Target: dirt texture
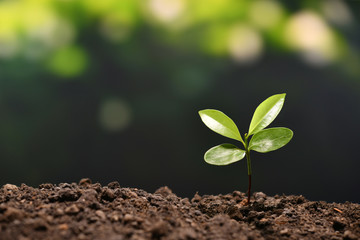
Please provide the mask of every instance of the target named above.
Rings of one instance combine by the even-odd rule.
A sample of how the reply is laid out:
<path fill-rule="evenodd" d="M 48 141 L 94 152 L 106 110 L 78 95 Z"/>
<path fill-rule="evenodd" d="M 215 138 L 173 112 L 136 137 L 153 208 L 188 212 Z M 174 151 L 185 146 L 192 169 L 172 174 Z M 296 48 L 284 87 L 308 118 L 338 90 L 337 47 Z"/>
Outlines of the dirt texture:
<path fill-rule="evenodd" d="M 268 196 L 261 192 L 253 193 L 251 204 L 245 205 L 246 194 L 238 191 L 224 195 L 207 195 L 201 196 L 196 193 L 192 199 L 177 197 L 168 187 L 162 187 L 154 193 L 149 193 L 143 190 L 134 188 L 121 188 L 118 182 L 111 182 L 106 186 L 102 186 L 98 183 L 92 184 L 90 179 L 82 179 L 79 183 L 42 184 L 37 189 L 23 184 L 19 187 L 11 184 L 4 185 L 0 190 L 0 240 L 59 239 L 92 239 L 117 240 L 130 239 L 134 240 L 151 239 L 177 239 L 181 240 L 200 239 L 212 239 L 216 240 L 229 239 L 360 239 L 360 205 L 347 202 L 343 204 L 309 201 L 302 196 Z"/>

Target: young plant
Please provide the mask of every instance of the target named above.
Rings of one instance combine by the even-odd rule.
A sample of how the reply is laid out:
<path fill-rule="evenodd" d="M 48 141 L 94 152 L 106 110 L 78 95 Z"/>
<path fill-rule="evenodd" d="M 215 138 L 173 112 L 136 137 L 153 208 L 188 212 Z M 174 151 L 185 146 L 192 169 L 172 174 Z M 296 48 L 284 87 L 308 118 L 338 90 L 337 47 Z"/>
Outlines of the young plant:
<path fill-rule="evenodd" d="M 264 153 L 276 150 L 284 146 L 290 141 L 293 136 L 293 132 L 289 128 L 280 127 L 264 129 L 266 127 L 277 117 L 283 106 L 286 93 L 271 96 L 261 103 L 256 109 L 253 115 L 248 132 L 244 134 L 244 138 L 243 139 L 235 123 L 230 118 L 220 111 L 212 109 L 207 109 L 199 111 L 200 116 L 205 125 L 215 132 L 229 138 L 240 141 L 243 145 L 245 149 L 241 149 L 234 145 L 226 143 L 214 147 L 210 149 L 205 153 L 204 158 L 207 163 L 215 165 L 227 165 L 238 161 L 242 159 L 246 156 L 247 160 L 248 175 L 249 179 L 248 190 L 248 203 L 250 203 L 251 183 L 251 176 L 252 172 L 251 167 L 250 150 Z"/>

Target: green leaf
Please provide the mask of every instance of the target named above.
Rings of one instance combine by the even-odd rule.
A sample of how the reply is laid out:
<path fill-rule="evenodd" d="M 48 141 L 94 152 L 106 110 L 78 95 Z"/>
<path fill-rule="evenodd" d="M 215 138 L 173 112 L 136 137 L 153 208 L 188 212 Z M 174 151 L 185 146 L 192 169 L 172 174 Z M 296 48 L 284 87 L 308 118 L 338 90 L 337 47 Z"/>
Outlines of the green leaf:
<path fill-rule="evenodd" d="M 283 106 L 286 94 L 284 93 L 285 94 L 280 94 L 274 95 L 268 98 L 259 105 L 256 109 L 253 116 L 250 124 L 248 136 L 249 136 L 256 133 L 260 131 L 269 125 L 277 116 L 281 110 Z"/>
<path fill-rule="evenodd" d="M 245 157 L 245 151 L 241 149 L 240 149 L 235 146 L 231 144 L 221 144 L 210 149 L 205 153 L 204 158 L 207 163 L 214 165 L 227 165 L 238 161 Z"/>
<path fill-rule="evenodd" d="M 250 141 L 249 146 L 249 150 L 253 150 L 259 152 L 264 153 L 276 150 L 284 146 L 292 139 L 293 135 L 293 131 L 287 128 L 280 127 L 278 128 L 272 128 L 266 129 L 256 133 L 252 138 Z"/>
<path fill-rule="evenodd" d="M 208 109 L 204 110 L 198 111 L 201 118 L 205 125 L 215 132 L 226 137 L 237 140 L 243 143 L 244 145 L 244 142 L 237 127 L 233 121 L 233 120 L 220 111 L 212 109 Z"/>

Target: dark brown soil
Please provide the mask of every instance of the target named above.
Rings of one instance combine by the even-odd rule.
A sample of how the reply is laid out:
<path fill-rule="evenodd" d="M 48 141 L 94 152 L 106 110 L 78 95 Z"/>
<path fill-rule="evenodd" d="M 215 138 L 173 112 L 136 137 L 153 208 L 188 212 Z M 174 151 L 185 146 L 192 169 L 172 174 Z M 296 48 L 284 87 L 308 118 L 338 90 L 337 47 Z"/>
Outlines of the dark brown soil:
<path fill-rule="evenodd" d="M 95 239 L 114 240 L 131 239 L 135 240 L 148 239 L 248 239 L 360 239 L 360 205 L 352 203 L 332 203 L 309 201 L 302 196 L 268 196 L 260 192 L 253 194 L 251 205 L 244 205 L 245 194 L 238 191 L 229 194 L 216 196 L 208 195 L 201 196 L 197 194 L 191 199 L 177 197 L 168 187 L 162 187 L 154 193 L 148 193 L 143 190 L 132 188 L 121 188 L 118 182 L 113 182 L 103 187 L 98 183 L 92 184 L 89 179 L 82 179 L 79 184 L 74 183 L 70 184 L 64 183 L 58 185 L 48 184 L 41 184 L 38 189 L 23 184 L 19 187 L 9 184 L 4 185 L 0 190 L 0 240 L 59 239 Z"/>

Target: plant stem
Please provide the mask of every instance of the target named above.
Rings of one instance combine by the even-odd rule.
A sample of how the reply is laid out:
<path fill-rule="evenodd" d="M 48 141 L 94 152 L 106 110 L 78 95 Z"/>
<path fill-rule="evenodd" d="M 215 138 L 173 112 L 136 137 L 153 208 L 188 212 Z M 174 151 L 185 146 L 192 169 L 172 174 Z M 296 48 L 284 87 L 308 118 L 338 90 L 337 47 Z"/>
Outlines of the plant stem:
<path fill-rule="evenodd" d="M 246 154 L 247 159 L 248 173 L 249 180 L 248 185 L 248 203 L 250 203 L 251 189 L 251 175 L 252 173 L 251 168 L 251 164 L 250 153 L 247 149 Z"/>
<path fill-rule="evenodd" d="M 247 161 L 248 175 L 249 179 L 248 186 L 248 204 L 250 203 L 251 189 L 251 176 L 252 172 L 251 167 L 250 150 L 248 148 L 248 136 L 249 135 L 245 134 L 245 148 Z"/>

